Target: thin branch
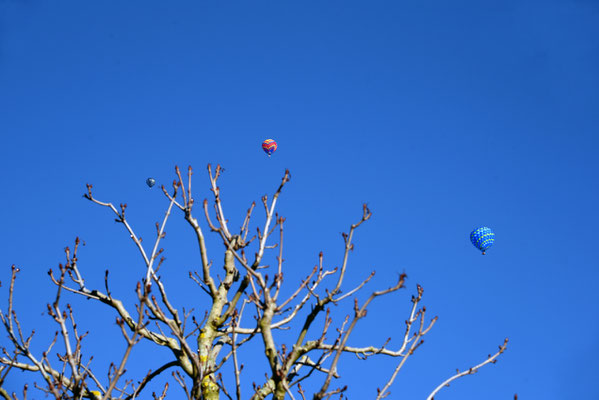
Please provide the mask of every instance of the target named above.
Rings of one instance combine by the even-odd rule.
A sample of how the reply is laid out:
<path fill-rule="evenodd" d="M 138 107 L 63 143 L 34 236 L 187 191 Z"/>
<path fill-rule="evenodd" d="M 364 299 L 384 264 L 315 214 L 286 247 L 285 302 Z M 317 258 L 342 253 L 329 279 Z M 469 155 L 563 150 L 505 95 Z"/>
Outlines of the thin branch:
<path fill-rule="evenodd" d="M 241 372 L 238 361 L 237 354 L 237 347 L 236 343 L 237 335 L 235 329 L 237 326 L 245 305 L 245 301 L 242 305 L 242 309 L 239 315 L 233 315 L 231 326 L 232 331 L 231 342 L 232 351 L 234 367 L 235 382 L 236 388 L 236 396 L 237 400 L 241 400 L 241 395 L 240 372 Z"/>
<path fill-rule="evenodd" d="M 465 371 L 461 372 L 458 370 L 456 374 L 446 380 L 437 387 L 431 393 L 427 398 L 427 400 L 433 400 L 435 395 L 444 387 L 449 386 L 449 383 L 461 377 L 472 374 L 476 373 L 481 367 L 490 363 L 495 363 L 497 358 L 507 349 L 508 338 L 506 338 L 501 346 L 499 346 L 499 350 L 493 355 L 489 355 L 487 359 L 476 366 L 472 367 Z"/>
<path fill-rule="evenodd" d="M 140 383 L 138 387 L 134 391 L 131 395 L 125 399 L 130 400 L 136 399 L 139 394 L 150 381 L 154 378 L 159 375 L 168 368 L 179 365 L 177 361 L 172 361 L 165 364 L 159 368 L 155 371 L 149 371 L 148 373 Z"/>
<path fill-rule="evenodd" d="M 147 270 L 145 282 L 146 285 L 150 285 L 151 281 L 150 276 L 152 276 L 156 279 L 153 268 L 154 261 L 158 255 L 158 247 L 161 239 L 165 237 L 164 229 L 171 212 L 177 192 L 177 188 L 175 185 L 174 190 L 171 202 L 170 202 L 161 225 L 157 233 L 157 237 L 154 244 L 149 263 L 147 266 Z"/>
<path fill-rule="evenodd" d="M 117 217 L 116 221 L 122 223 L 126 228 L 129 233 L 131 238 L 134 242 L 138 248 L 147 266 L 151 264 L 141 243 L 141 238 L 138 238 L 125 218 L 125 210 L 128 204 L 121 204 L 121 212 L 117 211 L 117 210 L 112 203 L 102 202 L 96 199 L 92 195 L 92 184 L 87 184 L 88 193 L 83 195 L 85 198 L 99 205 L 110 208 Z"/>

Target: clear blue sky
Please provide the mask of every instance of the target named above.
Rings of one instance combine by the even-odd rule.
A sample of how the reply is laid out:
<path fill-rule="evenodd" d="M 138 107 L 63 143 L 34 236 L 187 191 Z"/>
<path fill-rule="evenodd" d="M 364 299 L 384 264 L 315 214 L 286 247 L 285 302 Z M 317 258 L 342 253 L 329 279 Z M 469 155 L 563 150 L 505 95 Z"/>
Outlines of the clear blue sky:
<path fill-rule="evenodd" d="M 286 167 L 293 177 L 282 196 L 279 211 L 287 218 L 285 255 L 290 289 L 312 268 L 321 249 L 330 267 L 338 264 L 342 250 L 341 233 L 360 216 L 362 203 L 367 201 L 375 216 L 357 232 L 347 288 L 376 268 L 377 274 L 368 290 L 386 287 L 399 271 L 409 273 L 407 290 L 374 304 L 350 344 L 380 343 L 390 335 L 399 338 L 417 282 L 425 286 L 424 305 L 440 320 L 396 380 L 391 398 L 421 399 L 455 371 L 479 362 L 508 336 L 511 344 L 499 362 L 444 389 L 438 398 L 508 400 L 517 392 L 521 399 L 599 398 L 596 376 L 599 339 L 596 237 L 599 112 L 599 3 L 591 0 L 406 2 L 385 1 L 57 2 L 0 0 L 0 168 L 2 179 L 2 263 L 0 278 L 6 284 L 13 262 L 22 269 L 15 298 L 26 328 L 37 328 L 39 350 L 49 341 L 49 316 L 41 315 L 53 292 L 45 271 L 63 261 L 62 250 L 79 234 L 86 242 L 79 259 L 90 284 L 101 285 L 105 267 L 113 271 L 113 291 L 132 300 L 135 280 L 144 272 L 135 247 L 109 213 L 81 198 L 89 181 L 100 199 L 129 203 L 129 220 L 148 241 L 167 204 L 158 189 L 148 190 L 143 181 L 153 175 L 162 184 L 173 180 L 173 165 L 195 166 L 196 199 L 209 197 L 206 163 L 220 163 L 227 169 L 220 184 L 232 226 L 239 226 L 248 204 L 276 188 Z M 180 303 L 203 309 L 207 297 L 188 282 L 187 271 L 199 265 L 191 231 L 177 212 L 167 226 L 165 278 Z M 100 352 L 93 364 L 100 368 L 122 353 L 122 340 L 113 316 L 98 305 L 69 297 L 78 306 L 80 326 L 97 328 L 87 340 L 87 354 Z M 349 398 L 372 398 L 396 363 L 387 359 L 352 362 L 339 371 L 350 385 Z M 469 243 L 469 232 L 480 224 L 492 227 L 497 234 L 495 246 L 484 257 Z M 139 351 L 131 367 L 157 368 L 168 354 L 142 359 Z M 280 148 L 269 160 L 259 147 L 265 137 L 277 140 Z M 259 379 L 267 369 L 264 362 L 247 373 Z M 211 258 L 221 263 L 221 247 L 213 240 Z M 20 387 L 27 375 L 16 373 L 9 387 Z M 6 285 L 2 289 L 2 308 L 6 308 Z M 171 398 L 181 393 L 172 385 Z"/>

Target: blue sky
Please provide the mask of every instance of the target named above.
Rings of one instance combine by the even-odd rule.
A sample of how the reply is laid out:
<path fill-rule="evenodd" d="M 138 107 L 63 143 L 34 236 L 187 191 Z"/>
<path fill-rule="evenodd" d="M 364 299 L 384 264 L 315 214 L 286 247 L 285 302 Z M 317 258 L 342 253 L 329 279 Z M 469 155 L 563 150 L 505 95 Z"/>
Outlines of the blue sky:
<path fill-rule="evenodd" d="M 78 235 L 87 242 L 79 258 L 89 282 L 101 285 L 105 267 L 112 270 L 113 290 L 132 300 L 134 284 L 144 272 L 135 247 L 109 213 L 81 198 L 87 182 L 92 183 L 99 199 L 129 203 L 129 219 L 141 236 L 151 237 L 168 204 L 158 190 L 149 190 L 143 181 L 151 175 L 161 184 L 173 181 L 173 165 L 193 165 L 197 200 L 209 196 L 206 163 L 221 163 L 226 169 L 220 184 L 232 226 L 240 225 L 248 204 L 275 190 L 286 167 L 293 176 L 281 197 L 279 212 L 286 217 L 287 287 L 291 290 L 316 262 L 321 249 L 329 266 L 339 265 L 343 244 L 340 234 L 361 216 L 361 203 L 367 202 L 375 215 L 357 232 L 346 287 L 377 271 L 368 291 L 383 288 L 401 272 L 408 273 L 408 289 L 373 304 L 350 344 L 377 344 L 392 335 L 397 346 L 417 282 L 425 288 L 423 303 L 440 320 L 397 378 L 390 398 L 423 398 L 454 371 L 478 363 L 508 336 L 511 344 L 499 362 L 444 389 L 438 399 L 512 399 L 515 392 L 523 399 L 598 398 L 599 390 L 594 383 L 599 344 L 596 242 L 599 114 L 599 5 L 591 0 L 410 2 L 380 1 L 126 2 L 53 2 L 0 0 L 0 167 L 3 189 L 0 217 L 3 223 L 1 280 L 6 283 L 13 263 L 22 268 L 15 301 L 26 328 L 38 330 L 36 346 L 43 348 L 54 328 L 42 313 L 54 294 L 45 272 L 63 260 L 62 249 Z M 165 278 L 178 303 L 203 309 L 207 300 L 185 277 L 199 263 L 190 229 L 176 213 L 167 225 Z M 77 306 L 79 325 L 93 330 L 85 347 L 99 369 L 121 354 L 123 344 L 113 315 L 98 305 L 70 297 Z M 395 360 L 375 359 L 362 363 L 351 359 L 340 371 L 352 398 L 372 398 L 395 365 Z M 469 242 L 469 231 L 480 225 L 491 226 L 497 234 L 495 246 L 483 258 Z M 167 356 L 166 352 L 146 358 L 135 352 L 131 368 L 157 368 Z M 280 147 L 270 160 L 259 147 L 264 138 L 276 139 Z M 247 383 L 264 375 L 266 364 L 258 364 L 248 374 Z M 221 245 L 212 237 L 211 259 L 221 261 Z M 19 388 L 28 376 L 16 373 L 8 388 Z M 2 285 L 2 308 L 6 307 L 6 284 Z M 261 357 L 257 350 L 249 350 L 249 357 Z"/>

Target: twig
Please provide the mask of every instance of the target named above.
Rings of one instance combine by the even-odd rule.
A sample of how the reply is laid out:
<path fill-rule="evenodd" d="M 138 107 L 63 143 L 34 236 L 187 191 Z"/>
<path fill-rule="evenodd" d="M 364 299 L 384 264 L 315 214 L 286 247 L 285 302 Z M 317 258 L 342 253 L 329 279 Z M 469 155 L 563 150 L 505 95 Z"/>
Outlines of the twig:
<path fill-rule="evenodd" d="M 433 400 L 435 395 L 444 387 L 449 386 L 449 383 L 461 377 L 472 374 L 477 373 L 478 369 L 489 363 L 495 363 L 497 358 L 507 349 L 508 338 L 506 338 L 501 346 L 499 346 L 499 350 L 493 356 L 489 355 L 487 359 L 481 363 L 465 371 L 461 372 L 457 371 L 455 375 L 449 378 L 442 383 L 436 388 L 435 388 L 427 398 L 427 400 Z"/>
<path fill-rule="evenodd" d="M 140 383 L 138 387 L 134 391 L 131 395 L 126 398 L 128 400 L 132 400 L 137 398 L 137 396 L 151 380 L 155 377 L 159 375 L 168 368 L 179 365 L 177 361 L 172 361 L 165 364 L 159 368 L 155 371 L 149 371 L 148 373 Z"/>

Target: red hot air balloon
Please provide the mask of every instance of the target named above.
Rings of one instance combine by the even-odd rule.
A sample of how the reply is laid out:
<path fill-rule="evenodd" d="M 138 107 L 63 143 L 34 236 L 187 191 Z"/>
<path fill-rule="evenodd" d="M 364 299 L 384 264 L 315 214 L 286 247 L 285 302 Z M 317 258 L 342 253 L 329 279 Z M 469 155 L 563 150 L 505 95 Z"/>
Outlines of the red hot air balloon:
<path fill-rule="evenodd" d="M 273 152 L 277 149 L 277 142 L 271 139 L 266 139 L 262 144 L 262 148 L 267 154 L 270 157 Z"/>

